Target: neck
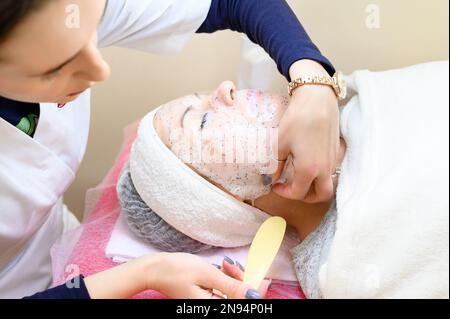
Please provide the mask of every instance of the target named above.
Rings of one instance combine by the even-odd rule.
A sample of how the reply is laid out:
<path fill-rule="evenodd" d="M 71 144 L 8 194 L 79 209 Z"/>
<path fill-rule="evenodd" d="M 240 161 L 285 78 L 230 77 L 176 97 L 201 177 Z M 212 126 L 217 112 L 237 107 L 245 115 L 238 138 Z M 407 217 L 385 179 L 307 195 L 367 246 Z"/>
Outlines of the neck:
<path fill-rule="evenodd" d="M 304 240 L 320 223 L 322 219 L 330 207 L 332 200 L 325 202 L 311 204 L 296 200 L 292 200 L 281 197 L 272 192 L 255 200 L 255 206 L 271 215 L 283 217 L 289 225 L 293 226 L 296 230 L 300 240 Z M 344 158 L 346 150 L 345 140 L 341 139 L 337 160 L 336 167 L 340 166 Z"/>

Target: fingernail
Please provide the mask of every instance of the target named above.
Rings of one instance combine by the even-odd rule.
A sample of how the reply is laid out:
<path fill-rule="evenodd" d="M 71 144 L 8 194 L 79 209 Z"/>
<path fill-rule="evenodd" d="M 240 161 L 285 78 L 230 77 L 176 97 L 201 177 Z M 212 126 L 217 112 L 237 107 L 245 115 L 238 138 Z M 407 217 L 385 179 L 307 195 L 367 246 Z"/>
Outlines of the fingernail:
<path fill-rule="evenodd" d="M 220 265 L 216 264 L 212 264 L 212 265 L 220 270 L 222 267 Z"/>
<path fill-rule="evenodd" d="M 251 289 L 249 289 L 246 294 L 245 297 L 247 299 L 260 299 L 262 298 L 260 293 L 258 291 Z"/>
<path fill-rule="evenodd" d="M 236 260 L 235 262 L 238 267 L 238 269 L 239 267 L 241 271 L 245 272 L 245 268 Z"/>
<path fill-rule="evenodd" d="M 226 256 L 224 257 L 224 261 L 225 261 L 231 265 L 234 265 L 234 261 L 230 258 Z"/>
<path fill-rule="evenodd" d="M 264 174 L 262 175 L 263 179 L 263 185 L 266 186 L 270 185 L 272 182 L 272 177 L 269 175 Z"/>

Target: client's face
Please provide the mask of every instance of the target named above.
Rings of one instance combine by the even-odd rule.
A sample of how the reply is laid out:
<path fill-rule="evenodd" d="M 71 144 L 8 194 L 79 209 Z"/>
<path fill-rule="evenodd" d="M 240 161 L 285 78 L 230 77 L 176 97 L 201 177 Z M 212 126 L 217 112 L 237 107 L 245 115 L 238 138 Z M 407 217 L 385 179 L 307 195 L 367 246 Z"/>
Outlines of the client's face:
<path fill-rule="evenodd" d="M 276 129 L 288 105 L 287 98 L 277 95 L 264 93 L 254 90 L 247 90 L 237 91 L 232 82 L 224 82 L 211 95 L 201 95 L 197 94 L 186 96 L 163 105 L 155 116 L 154 125 L 156 130 L 164 143 L 168 146 L 171 151 L 198 173 L 230 193 L 243 199 L 252 200 L 270 192 L 270 185 L 264 185 L 264 179 L 262 174 L 272 174 L 277 165 L 273 159 L 277 157 L 276 143 L 278 138 Z"/>

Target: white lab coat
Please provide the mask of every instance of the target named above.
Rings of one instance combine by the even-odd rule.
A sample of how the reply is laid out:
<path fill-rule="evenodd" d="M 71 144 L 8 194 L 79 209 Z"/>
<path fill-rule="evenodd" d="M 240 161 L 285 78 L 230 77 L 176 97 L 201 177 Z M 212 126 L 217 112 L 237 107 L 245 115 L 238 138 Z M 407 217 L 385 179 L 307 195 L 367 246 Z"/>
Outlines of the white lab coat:
<path fill-rule="evenodd" d="M 63 204 L 62 196 L 73 181 L 77 170 L 85 153 L 89 129 L 90 105 L 90 92 L 86 91 L 75 101 L 60 109 L 54 104 L 42 103 L 39 123 L 33 139 L 0 118 L 0 298 L 19 298 L 48 288 L 52 281 L 51 274 L 50 248 L 62 233 L 73 225 L 73 219 Z M 156 53 L 173 53 L 179 51 L 206 18 L 212 0 L 108 0 L 103 18 L 98 29 L 99 45 L 102 47 L 114 45 Z"/>

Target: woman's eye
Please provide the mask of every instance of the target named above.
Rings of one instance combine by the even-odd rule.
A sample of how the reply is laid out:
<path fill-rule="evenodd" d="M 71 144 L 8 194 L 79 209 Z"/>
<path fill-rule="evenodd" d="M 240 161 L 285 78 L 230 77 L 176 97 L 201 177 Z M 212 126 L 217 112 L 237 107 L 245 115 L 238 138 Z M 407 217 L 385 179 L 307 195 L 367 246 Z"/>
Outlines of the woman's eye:
<path fill-rule="evenodd" d="M 44 81 L 49 81 L 57 77 L 61 74 L 62 68 L 57 70 L 56 70 L 50 73 L 44 75 L 40 78 Z"/>
<path fill-rule="evenodd" d="M 200 129 L 203 130 L 204 127 L 207 121 L 208 115 L 208 113 L 205 113 L 202 117 Z"/>

